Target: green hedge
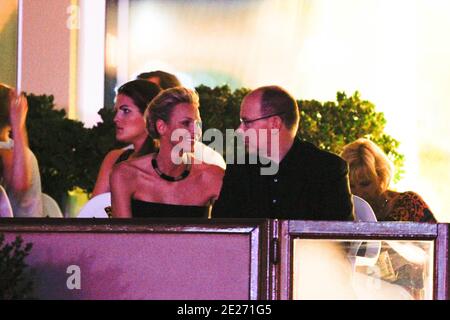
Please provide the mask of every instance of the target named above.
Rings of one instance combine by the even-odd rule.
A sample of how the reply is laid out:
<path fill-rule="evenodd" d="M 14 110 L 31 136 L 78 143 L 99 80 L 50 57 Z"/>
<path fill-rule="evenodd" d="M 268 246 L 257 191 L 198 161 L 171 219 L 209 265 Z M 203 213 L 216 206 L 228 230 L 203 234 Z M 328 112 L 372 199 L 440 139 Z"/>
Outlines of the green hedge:
<path fill-rule="evenodd" d="M 92 192 L 101 162 L 108 151 L 121 145 L 114 140 L 113 109 L 105 107 L 99 111 L 102 121 L 92 128 L 85 128 L 82 122 L 67 119 L 65 111 L 55 109 L 53 96 L 28 94 L 29 112 L 27 122 L 29 133 L 30 146 L 37 156 L 40 166 L 43 190 L 62 204 L 68 191 L 78 187 L 89 193 Z M 301 114 L 299 134 L 300 138 L 311 142 L 326 150 L 339 154 L 344 145 L 361 137 L 368 137 L 381 146 L 395 164 L 397 171 L 396 180 L 401 179 L 403 156 L 397 152 L 399 142 L 383 132 L 386 122 L 384 114 L 376 111 L 374 105 L 368 101 L 362 100 L 358 92 L 349 98 L 344 92 L 337 92 L 337 102 L 327 102 L 323 103 L 313 100 L 298 100 Z M 239 124 L 239 109 L 242 99 L 250 89 L 242 88 L 233 91 L 227 86 L 211 88 L 203 85 L 196 88 L 200 98 L 200 110 L 203 122 L 203 131 L 214 127 L 223 132 L 228 128 L 236 128 Z"/>
<path fill-rule="evenodd" d="M 19 236 L 16 236 L 15 240 L 10 242 L 6 242 L 4 234 L 0 234 L 0 300 L 32 299 L 33 285 L 33 281 L 27 264 L 26 263 L 25 259 L 31 252 L 33 245 L 32 243 L 24 243 L 23 239 Z"/>

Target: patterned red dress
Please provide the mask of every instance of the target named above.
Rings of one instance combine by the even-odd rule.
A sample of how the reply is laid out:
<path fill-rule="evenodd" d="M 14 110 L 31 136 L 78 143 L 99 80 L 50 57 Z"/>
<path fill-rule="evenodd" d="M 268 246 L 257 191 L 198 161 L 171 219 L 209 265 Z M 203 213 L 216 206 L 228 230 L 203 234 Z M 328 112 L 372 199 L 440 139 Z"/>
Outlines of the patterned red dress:
<path fill-rule="evenodd" d="M 436 221 L 430 209 L 421 196 L 414 192 L 408 191 L 409 192 L 397 193 L 392 192 L 394 195 L 390 201 L 392 203 L 389 205 L 390 209 L 387 214 L 383 219 L 385 221 L 400 221 L 423 222 L 435 223 Z"/>
<path fill-rule="evenodd" d="M 401 221 L 420 222 L 437 223 L 430 209 L 421 196 L 416 193 L 411 191 L 400 193 L 388 191 L 388 195 L 390 198 L 387 208 L 388 212 L 384 218 L 379 220 L 388 221 Z M 391 266 L 393 274 L 389 275 L 389 279 L 385 280 L 402 286 L 410 292 L 414 299 L 420 299 L 424 298 L 424 281 L 427 276 L 427 271 L 424 265 L 410 262 L 405 259 L 397 252 L 391 248 L 383 251 Z M 420 247 L 420 244 L 415 244 Z"/>

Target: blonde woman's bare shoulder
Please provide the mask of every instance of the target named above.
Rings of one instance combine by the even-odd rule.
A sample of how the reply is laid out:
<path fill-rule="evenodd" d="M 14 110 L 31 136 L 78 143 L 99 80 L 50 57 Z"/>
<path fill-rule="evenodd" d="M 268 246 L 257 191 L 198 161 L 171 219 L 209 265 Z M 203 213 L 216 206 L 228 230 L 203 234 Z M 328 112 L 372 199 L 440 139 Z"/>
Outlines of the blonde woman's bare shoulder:
<path fill-rule="evenodd" d="M 203 162 L 199 164 L 197 164 L 199 171 L 200 169 L 202 173 L 205 177 L 210 178 L 223 178 L 224 174 L 225 171 L 220 167 L 216 165 L 208 164 Z"/>
<path fill-rule="evenodd" d="M 201 166 L 202 170 L 200 176 L 201 176 L 200 180 L 203 187 L 205 191 L 208 190 L 207 192 L 209 196 L 211 201 L 215 200 L 218 198 L 223 181 L 225 171 L 220 167 L 215 165 L 207 164 L 203 163 Z"/>

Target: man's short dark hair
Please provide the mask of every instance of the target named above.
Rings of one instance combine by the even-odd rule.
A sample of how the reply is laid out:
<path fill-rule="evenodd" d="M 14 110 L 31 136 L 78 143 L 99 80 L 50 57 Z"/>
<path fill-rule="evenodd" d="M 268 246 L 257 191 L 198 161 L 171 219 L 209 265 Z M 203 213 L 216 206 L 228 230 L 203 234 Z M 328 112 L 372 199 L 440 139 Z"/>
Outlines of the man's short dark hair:
<path fill-rule="evenodd" d="M 159 85 L 163 90 L 167 89 L 181 86 L 181 83 L 175 75 L 162 71 L 158 70 L 156 71 L 146 72 L 142 73 L 137 76 L 137 79 L 147 80 L 150 78 L 158 78 L 159 80 Z"/>
<path fill-rule="evenodd" d="M 278 86 L 268 86 L 256 89 L 261 92 L 261 111 L 260 109 L 262 115 L 267 115 L 271 114 L 282 113 L 280 116 L 286 128 L 290 130 L 291 129 L 298 125 L 299 119 L 299 109 L 296 101 L 287 91 L 282 88 Z"/>

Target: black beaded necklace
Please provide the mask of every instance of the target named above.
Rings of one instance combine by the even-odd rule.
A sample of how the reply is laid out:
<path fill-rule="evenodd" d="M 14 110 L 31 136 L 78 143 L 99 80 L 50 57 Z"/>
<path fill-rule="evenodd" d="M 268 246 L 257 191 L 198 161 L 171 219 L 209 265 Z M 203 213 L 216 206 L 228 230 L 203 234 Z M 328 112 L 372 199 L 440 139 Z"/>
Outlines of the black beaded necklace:
<path fill-rule="evenodd" d="M 152 166 L 156 173 L 163 179 L 170 182 L 174 182 L 179 181 L 184 179 L 190 174 L 191 164 L 188 164 L 185 169 L 180 176 L 174 177 L 167 175 L 160 170 L 157 163 L 156 159 L 156 155 L 151 161 Z"/>

